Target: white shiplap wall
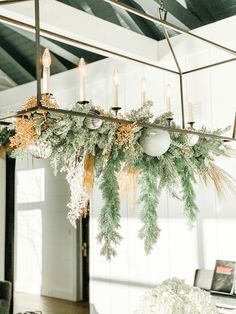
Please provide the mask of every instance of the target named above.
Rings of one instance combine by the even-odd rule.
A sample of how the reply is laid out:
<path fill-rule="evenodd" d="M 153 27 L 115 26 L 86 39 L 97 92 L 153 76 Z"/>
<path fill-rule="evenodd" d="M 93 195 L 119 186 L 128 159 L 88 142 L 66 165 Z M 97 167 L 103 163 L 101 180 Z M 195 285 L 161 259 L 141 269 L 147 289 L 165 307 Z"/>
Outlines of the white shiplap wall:
<path fill-rule="evenodd" d="M 37 160 L 28 155 L 23 159 L 17 159 L 16 170 L 16 278 L 15 290 L 20 291 L 39 294 L 71 300 L 77 300 L 77 284 L 76 280 L 77 264 L 76 239 L 76 231 L 66 218 L 67 214 L 66 204 L 68 203 L 69 191 L 64 176 L 60 173 L 55 177 L 52 169 L 47 161 Z"/>

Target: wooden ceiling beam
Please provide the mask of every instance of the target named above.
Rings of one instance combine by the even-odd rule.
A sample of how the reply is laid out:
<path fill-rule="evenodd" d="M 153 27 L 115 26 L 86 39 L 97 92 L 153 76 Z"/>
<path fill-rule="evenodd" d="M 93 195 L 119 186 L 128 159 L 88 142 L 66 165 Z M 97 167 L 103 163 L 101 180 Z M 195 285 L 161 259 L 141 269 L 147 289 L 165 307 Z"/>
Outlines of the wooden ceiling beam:
<path fill-rule="evenodd" d="M 79 61 L 79 57 L 75 55 L 69 51 L 63 48 L 54 42 L 46 38 L 42 37 L 41 36 L 40 42 L 41 46 L 45 48 L 47 48 L 53 53 L 63 58 L 73 64 L 78 65 Z M 10 25 L 7 25 L 8 28 L 10 28 L 19 34 L 30 40 L 34 42 L 35 41 L 35 37 L 33 33 L 20 28 L 14 27 Z"/>
<path fill-rule="evenodd" d="M 2 38 L 1 39 L 0 55 L 4 58 L 14 67 L 25 77 L 26 81 L 30 81 L 35 80 L 35 69 L 33 65 L 15 48 L 8 42 Z M 13 79 L 14 81 L 14 77 L 10 77 Z"/>
<path fill-rule="evenodd" d="M 158 40 L 164 39 L 164 36 L 162 31 L 153 23 L 135 15 L 129 12 L 127 12 L 133 20 L 143 33 L 145 36 Z M 135 1 L 133 0 L 123 0 L 123 2 L 137 9 L 142 10 L 144 9 Z"/>
<path fill-rule="evenodd" d="M 52 38 L 56 39 L 60 37 L 60 40 L 68 44 L 67 37 L 76 47 L 88 50 L 95 53 L 110 57 L 114 57 L 120 59 L 127 59 L 131 61 L 143 62 L 145 64 L 160 68 L 158 60 L 158 42 L 152 39 L 123 28 L 98 18 L 92 15 L 66 5 L 54 0 L 40 1 L 41 22 L 40 20 L 42 34 L 52 34 Z M 27 24 L 33 27 L 35 23 L 33 7 L 30 0 L 22 4 L 16 4 L 13 6 L 2 6 L 0 9 L 0 16 L 2 21 L 12 19 L 16 20 L 23 25 Z M 70 19 L 58 19 L 58 16 L 68 16 Z M 57 33 L 57 37 L 53 36 Z"/>

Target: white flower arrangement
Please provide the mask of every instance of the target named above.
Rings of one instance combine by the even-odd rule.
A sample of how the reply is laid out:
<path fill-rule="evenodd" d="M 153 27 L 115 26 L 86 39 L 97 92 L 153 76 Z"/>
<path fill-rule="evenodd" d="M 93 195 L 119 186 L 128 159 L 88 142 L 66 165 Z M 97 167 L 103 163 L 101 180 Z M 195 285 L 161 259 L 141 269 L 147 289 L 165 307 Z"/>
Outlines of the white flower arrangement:
<path fill-rule="evenodd" d="M 147 291 L 141 299 L 139 307 L 135 312 L 135 314 L 220 314 L 216 307 L 209 293 L 206 292 L 197 287 L 193 287 L 189 285 L 185 284 L 184 280 L 181 280 L 177 278 L 173 278 L 165 281 L 160 284 L 156 287 Z"/>

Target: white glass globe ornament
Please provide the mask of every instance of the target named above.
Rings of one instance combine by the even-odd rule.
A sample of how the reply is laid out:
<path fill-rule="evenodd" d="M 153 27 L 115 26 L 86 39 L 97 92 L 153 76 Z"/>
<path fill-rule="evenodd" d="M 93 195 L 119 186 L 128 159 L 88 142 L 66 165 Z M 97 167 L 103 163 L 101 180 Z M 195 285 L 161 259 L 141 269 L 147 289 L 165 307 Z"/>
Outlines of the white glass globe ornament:
<path fill-rule="evenodd" d="M 50 145 L 49 144 L 41 143 L 40 141 L 36 140 L 33 144 L 29 145 L 28 150 L 33 157 L 39 159 L 45 159 L 49 158 L 52 153 L 52 149 Z"/>
<path fill-rule="evenodd" d="M 157 157 L 161 156 L 162 155 L 169 149 L 171 141 L 169 133 L 166 131 L 155 129 L 149 128 L 151 129 L 146 129 L 142 134 L 140 143 L 145 153 L 150 156 Z"/>
<path fill-rule="evenodd" d="M 192 147 L 193 146 L 197 144 L 199 140 L 199 135 L 195 134 L 187 134 L 187 141 L 188 145 Z"/>
<path fill-rule="evenodd" d="M 102 123 L 103 123 L 101 119 L 95 118 L 85 118 L 84 123 L 87 128 L 91 130 L 95 130 L 101 127 Z M 96 115 L 100 115 L 100 112 L 97 110 L 91 109 L 89 113 L 96 114 Z"/>

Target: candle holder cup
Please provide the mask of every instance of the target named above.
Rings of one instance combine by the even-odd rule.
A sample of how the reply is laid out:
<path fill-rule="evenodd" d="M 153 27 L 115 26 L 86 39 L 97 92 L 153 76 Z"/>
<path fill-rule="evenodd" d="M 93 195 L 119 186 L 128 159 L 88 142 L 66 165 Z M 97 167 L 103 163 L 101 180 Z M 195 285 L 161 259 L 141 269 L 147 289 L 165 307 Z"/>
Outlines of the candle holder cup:
<path fill-rule="evenodd" d="M 173 119 L 172 117 L 170 117 L 166 118 L 166 119 L 168 126 L 168 127 L 172 127 L 171 126 Z"/>
<path fill-rule="evenodd" d="M 113 112 L 114 111 L 116 117 L 117 119 L 118 115 L 119 111 L 123 108 L 117 106 L 113 106 L 115 107 L 112 107 Z"/>
<path fill-rule="evenodd" d="M 85 100 L 81 101 L 77 101 L 77 103 L 82 104 L 84 105 L 89 103 L 89 101 L 88 100 Z"/>
<path fill-rule="evenodd" d="M 191 122 L 188 122 L 190 128 L 193 129 L 193 127 L 195 123 L 194 121 L 189 121 Z"/>

